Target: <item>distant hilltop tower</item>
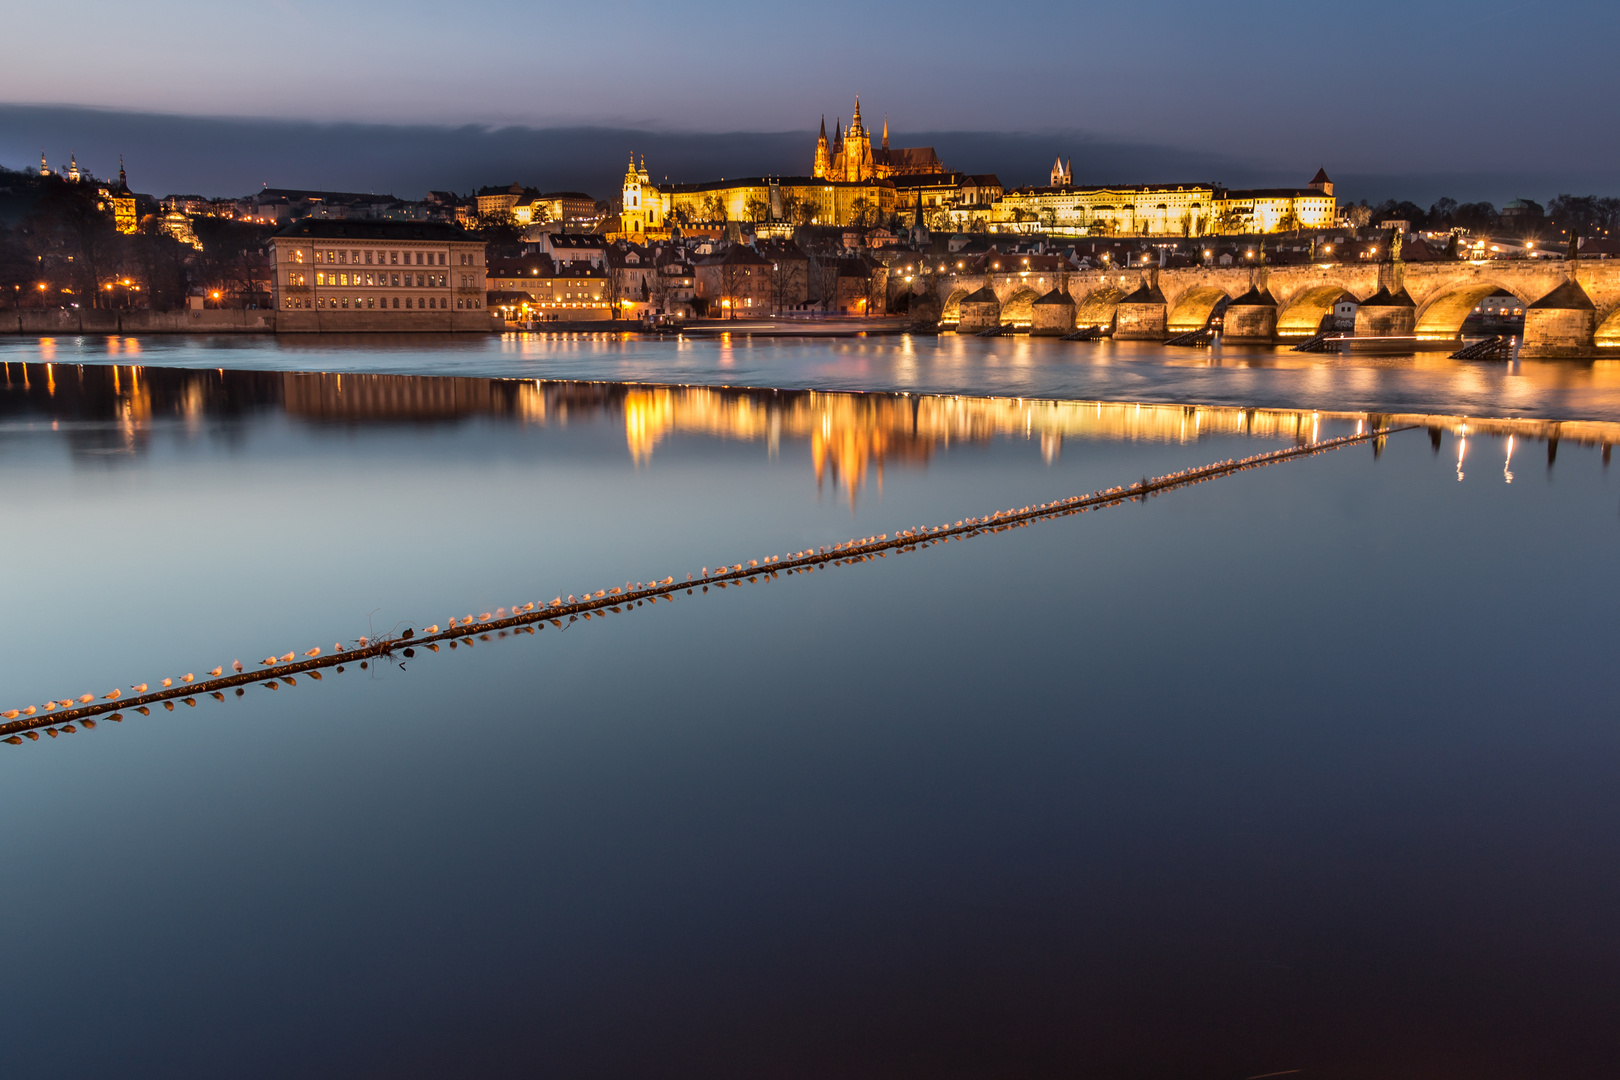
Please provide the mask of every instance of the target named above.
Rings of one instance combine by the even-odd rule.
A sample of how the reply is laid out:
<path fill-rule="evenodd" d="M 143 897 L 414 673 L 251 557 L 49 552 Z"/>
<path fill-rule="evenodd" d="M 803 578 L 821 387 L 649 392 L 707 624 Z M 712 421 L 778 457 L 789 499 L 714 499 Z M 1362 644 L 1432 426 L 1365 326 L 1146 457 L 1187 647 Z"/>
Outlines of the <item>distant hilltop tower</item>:
<path fill-rule="evenodd" d="M 82 175 L 76 163 L 76 156 L 70 153 L 70 165 L 67 174 L 67 179 L 72 182 L 78 182 L 82 179 Z"/>
<path fill-rule="evenodd" d="M 1050 187 L 1072 187 L 1072 159 L 1066 163 L 1059 157 L 1055 161 L 1050 174 Z"/>
<path fill-rule="evenodd" d="M 42 149 L 41 154 L 39 175 L 42 177 L 47 177 L 51 175 L 44 150 Z"/>

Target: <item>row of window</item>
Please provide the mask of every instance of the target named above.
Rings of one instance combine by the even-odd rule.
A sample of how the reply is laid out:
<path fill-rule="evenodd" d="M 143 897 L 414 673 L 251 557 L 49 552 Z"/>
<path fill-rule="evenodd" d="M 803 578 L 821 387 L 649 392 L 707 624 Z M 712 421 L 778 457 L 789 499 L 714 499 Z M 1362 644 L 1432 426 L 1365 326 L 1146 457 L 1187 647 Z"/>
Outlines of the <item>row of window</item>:
<path fill-rule="evenodd" d="M 401 310 L 450 310 L 450 300 L 446 297 L 404 297 L 402 306 L 401 297 L 352 297 L 352 308 L 356 310 L 372 309 Z M 289 309 L 319 309 L 342 310 L 351 309 L 351 297 L 336 297 L 311 299 L 298 297 L 288 297 L 285 306 Z M 481 310 L 482 302 L 477 299 L 457 299 L 454 307 L 459 310 Z"/>
<path fill-rule="evenodd" d="M 440 273 L 412 274 L 402 274 L 316 271 L 315 276 L 316 286 L 389 286 L 422 288 L 447 286 L 449 275 Z M 302 286 L 307 284 L 307 274 L 294 271 L 289 273 L 289 285 Z M 460 275 L 461 285 L 468 287 L 473 285 L 473 275 Z"/>
<path fill-rule="evenodd" d="M 365 265 L 447 265 L 447 252 L 434 252 L 363 249 L 358 250 L 346 249 L 334 250 L 314 251 L 314 263 Z M 476 265 L 472 252 L 458 253 L 457 265 L 467 266 Z M 305 261 L 303 249 L 294 249 L 293 262 L 300 263 Z"/>

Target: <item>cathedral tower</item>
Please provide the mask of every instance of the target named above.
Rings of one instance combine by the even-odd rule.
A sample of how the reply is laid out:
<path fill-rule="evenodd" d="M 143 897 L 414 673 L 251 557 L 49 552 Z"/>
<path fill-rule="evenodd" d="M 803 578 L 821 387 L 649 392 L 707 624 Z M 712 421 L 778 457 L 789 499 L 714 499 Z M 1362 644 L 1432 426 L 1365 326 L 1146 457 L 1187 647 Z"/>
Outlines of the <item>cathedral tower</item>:
<path fill-rule="evenodd" d="M 825 122 L 823 114 L 820 124 L 820 131 L 814 158 L 813 176 L 819 179 L 826 178 L 830 168 L 831 158 L 827 136 L 825 130 Z"/>
<path fill-rule="evenodd" d="M 850 126 L 844 133 L 834 160 L 832 171 L 836 179 L 851 182 L 863 181 L 876 175 L 870 136 L 862 124 L 858 95 Z"/>

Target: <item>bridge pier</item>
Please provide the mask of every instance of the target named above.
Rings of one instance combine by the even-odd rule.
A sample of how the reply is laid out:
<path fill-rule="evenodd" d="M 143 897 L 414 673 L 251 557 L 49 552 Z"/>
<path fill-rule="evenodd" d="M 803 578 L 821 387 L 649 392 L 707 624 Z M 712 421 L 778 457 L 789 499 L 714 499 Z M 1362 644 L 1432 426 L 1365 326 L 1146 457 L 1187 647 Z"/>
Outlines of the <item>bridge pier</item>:
<path fill-rule="evenodd" d="M 1031 334 L 1038 336 L 1059 336 L 1069 333 L 1074 329 L 1076 308 L 1072 299 L 1057 287 L 1032 303 L 1032 315 Z"/>
<path fill-rule="evenodd" d="M 1232 342 L 1270 343 L 1275 341 L 1279 310 L 1277 302 L 1268 289 L 1251 287 L 1249 291 L 1226 305 L 1222 327 L 1222 340 Z"/>
<path fill-rule="evenodd" d="M 1371 297 L 1359 303 L 1356 313 L 1354 335 L 1358 337 L 1373 336 L 1377 337 L 1410 336 L 1416 332 L 1416 305 L 1403 286 L 1392 294 L 1387 287 L 1382 287 Z"/>
<path fill-rule="evenodd" d="M 1595 351 L 1596 307 L 1578 283 L 1572 278 L 1526 308 L 1524 331 L 1519 356 L 1529 358 L 1568 358 L 1591 356 Z"/>
<path fill-rule="evenodd" d="M 987 284 L 978 290 L 970 294 L 960 302 L 960 315 L 957 327 L 958 333 L 972 333 L 1000 326 L 1001 304 L 990 284 Z"/>
<path fill-rule="evenodd" d="M 1167 329 L 1169 307 L 1157 284 L 1143 283 L 1138 289 L 1118 302 L 1115 313 L 1115 326 L 1114 339 L 1119 340 L 1147 340 L 1162 341 L 1168 336 Z"/>

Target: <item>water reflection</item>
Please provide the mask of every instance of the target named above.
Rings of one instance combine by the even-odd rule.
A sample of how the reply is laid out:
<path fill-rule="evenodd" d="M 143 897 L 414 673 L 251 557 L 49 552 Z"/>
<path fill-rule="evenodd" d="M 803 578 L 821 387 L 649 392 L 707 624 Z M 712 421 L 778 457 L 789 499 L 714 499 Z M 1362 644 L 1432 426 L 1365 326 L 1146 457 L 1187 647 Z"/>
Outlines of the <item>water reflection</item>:
<path fill-rule="evenodd" d="M 874 476 L 880 486 L 886 465 L 921 466 L 954 444 L 1018 438 L 1033 443 L 1048 465 L 1059 459 L 1065 441 L 1099 439 L 1120 442 L 1192 443 L 1207 437 L 1237 435 L 1307 442 L 1321 439 L 1323 423 L 1337 421 L 1376 426 L 1422 425 L 1433 433 L 1470 431 L 1548 442 L 1550 461 L 1560 438 L 1607 447 L 1620 437 L 1620 423 L 1474 418 L 1429 414 L 1344 412 L 894 393 L 862 393 L 398 375 L 177 369 L 131 365 L 69 365 L 3 364 L 0 425 L 46 420 L 65 425 L 75 455 L 100 458 L 140 454 L 154 425 L 169 423 L 198 435 L 213 421 L 269 412 L 317 425 L 454 423 L 480 417 L 536 427 L 580 421 L 622 422 L 627 453 L 636 466 L 649 464 L 665 441 L 685 435 L 762 444 L 774 458 L 784 438 L 807 442 L 816 479 L 855 494 Z M 233 438 L 236 425 L 214 425 Z"/>

